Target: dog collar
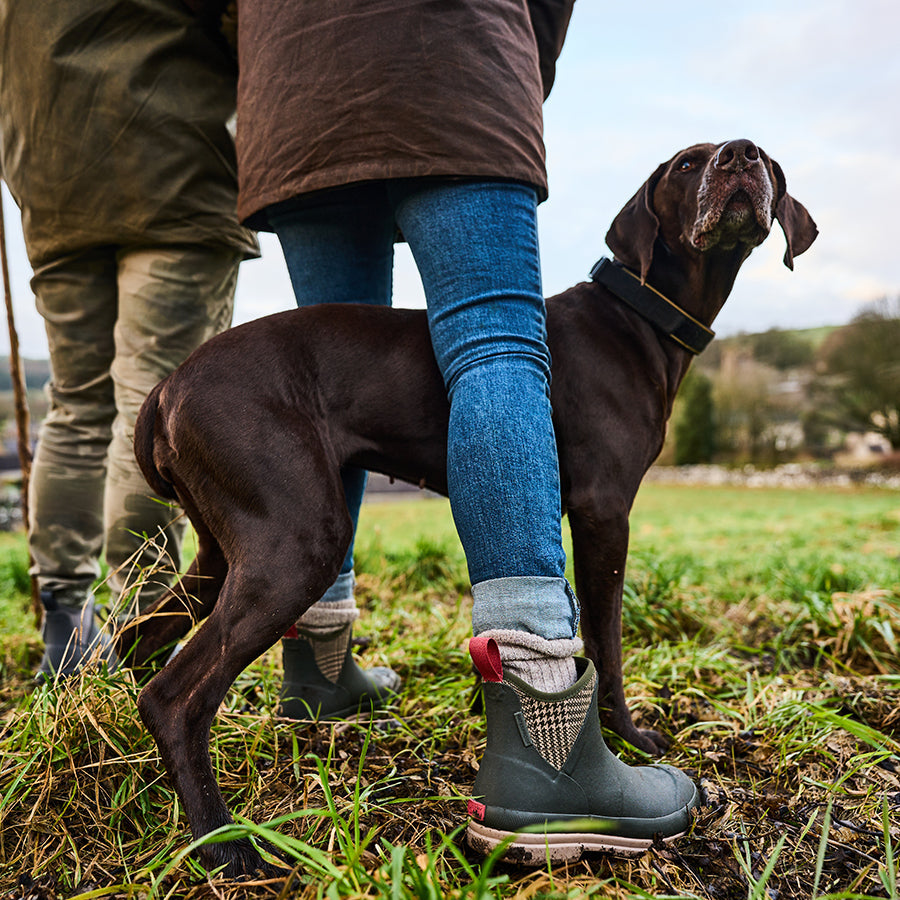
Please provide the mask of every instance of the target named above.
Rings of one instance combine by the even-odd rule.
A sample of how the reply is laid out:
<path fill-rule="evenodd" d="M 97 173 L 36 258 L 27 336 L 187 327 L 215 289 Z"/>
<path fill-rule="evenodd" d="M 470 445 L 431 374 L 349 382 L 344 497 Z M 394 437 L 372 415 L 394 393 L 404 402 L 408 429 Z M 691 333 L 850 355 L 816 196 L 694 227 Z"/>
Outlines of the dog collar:
<path fill-rule="evenodd" d="M 648 284 L 642 284 L 640 278 L 622 264 L 603 257 L 593 267 L 590 274 L 592 280 L 602 285 L 666 335 L 693 354 L 700 354 L 714 337 L 714 332 L 705 326 Z"/>

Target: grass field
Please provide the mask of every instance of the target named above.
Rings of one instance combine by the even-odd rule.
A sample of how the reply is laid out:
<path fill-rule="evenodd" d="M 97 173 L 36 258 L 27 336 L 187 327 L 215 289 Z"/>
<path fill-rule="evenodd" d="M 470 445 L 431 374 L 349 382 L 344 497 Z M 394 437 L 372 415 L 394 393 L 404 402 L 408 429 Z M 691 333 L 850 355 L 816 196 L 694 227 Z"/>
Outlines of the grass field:
<path fill-rule="evenodd" d="M 87 678 L 32 691 L 29 677 L 41 651 L 28 601 L 22 536 L 0 540 L 0 898 L 110 897 L 547 898 L 680 896 L 732 900 L 900 896 L 900 493 L 881 490 L 781 490 L 649 485 L 642 489 L 633 516 L 624 633 L 628 697 L 639 723 L 663 730 L 674 739 L 665 761 L 686 769 L 705 789 L 707 802 L 690 837 L 632 859 L 599 856 L 570 867 L 530 871 L 471 857 L 461 838 L 465 806 L 484 739 L 483 722 L 470 706 L 475 688 L 466 650 L 471 614 L 464 563 L 445 501 L 371 502 L 364 509 L 357 558 L 363 615 L 357 632 L 372 639 L 362 653 L 368 664 L 390 664 L 404 676 L 405 689 L 396 706 L 370 723 L 299 726 L 272 716 L 280 678 L 277 647 L 244 672 L 223 707 L 213 733 L 214 766 L 237 821 L 234 831 L 255 833 L 280 847 L 299 869 L 294 883 L 232 883 L 201 871 L 188 856 L 189 833 L 154 747 L 133 711 L 137 689 L 127 673 Z M 617 747 L 629 761 L 641 761 L 635 750 Z"/>

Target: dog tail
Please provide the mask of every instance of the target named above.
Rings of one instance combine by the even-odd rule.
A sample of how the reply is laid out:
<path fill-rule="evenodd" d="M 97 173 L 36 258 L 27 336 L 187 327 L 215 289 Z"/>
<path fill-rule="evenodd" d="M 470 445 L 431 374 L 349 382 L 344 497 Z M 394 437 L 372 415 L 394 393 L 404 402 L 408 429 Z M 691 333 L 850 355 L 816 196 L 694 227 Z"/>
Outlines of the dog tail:
<path fill-rule="evenodd" d="M 154 449 L 156 441 L 156 425 L 163 382 L 159 382 L 150 392 L 139 410 L 134 431 L 134 451 L 140 469 L 151 489 L 161 497 L 171 500 L 177 500 L 177 494 L 173 484 L 158 470 L 154 457 Z"/>

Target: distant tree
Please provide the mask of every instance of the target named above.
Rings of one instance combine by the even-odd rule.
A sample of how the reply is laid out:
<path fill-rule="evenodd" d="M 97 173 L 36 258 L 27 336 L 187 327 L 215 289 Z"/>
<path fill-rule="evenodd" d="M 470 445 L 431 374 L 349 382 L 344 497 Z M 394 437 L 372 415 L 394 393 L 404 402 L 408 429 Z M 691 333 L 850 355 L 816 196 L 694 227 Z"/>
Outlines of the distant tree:
<path fill-rule="evenodd" d="M 900 295 L 891 301 L 885 298 L 862 309 L 847 325 L 833 333 L 821 347 L 819 368 L 822 374 L 817 387 L 819 406 L 826 402 L 829 416 L 835 423 L 846 429 L 882 433 L 895 449 L 900 449 Z"/>
<path fill-rule="evenodd" d="M 726 457 L 732 463 L 768 464 L 772 462 L 776 440 L 774 427 L 778 412 L 774 389 L 779 379 L 774 369 L 751 358 L 741 358 L 736 365 L 725 367 L 715 380 L 713 392 L 716 416 L 716 451 L 719 458 Z"/>
<path fill-rule="evenodd" d="M 752 336 L 751 341 L 754 358 L 779 370 L 795 369 L 811 365 L 814 359 L 814 349 L 810 341 L 803 338 L 793 332 L 773 329 Z"/>
<path fill-rule="evenodd" d="M 833 418 L 823 414 L 818 406 L 814 404 L 812 408 L 805 410 L 801 416 L 801 422 L 804 450 L 815 457 L 826 458 L 835 449 L 838 443 L 835 432 Z M 819 382 L 813 382 L 810 387 L 810 392 L 814 399 L 819 392 Z"/>
<path fill-rule="evenodd" d="M 689 370 L 680 390 L 681 410 L 674 427 L 675 447 L 675 465 L 685 465 L 706 463 L 711 462 L 715 448 L 715 418 L 711 379 L 698 370 Z"/>

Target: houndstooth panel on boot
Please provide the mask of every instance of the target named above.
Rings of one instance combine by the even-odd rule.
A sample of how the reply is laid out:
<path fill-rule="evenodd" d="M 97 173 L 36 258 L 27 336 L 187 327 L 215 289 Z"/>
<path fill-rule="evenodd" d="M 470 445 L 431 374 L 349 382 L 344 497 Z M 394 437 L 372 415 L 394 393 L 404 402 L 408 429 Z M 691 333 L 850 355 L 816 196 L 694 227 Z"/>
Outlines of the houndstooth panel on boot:
<path fill-rule="evenodd" d="M 332 683 L 337 683 L 343 666 L 352 633 L 352 626 L 348 624 L 331 631 L 315 631 L 298 628 L 298 634 L 307 640 L 312 650 L 315 661 L 322 675 Z"/>
<path fill-rule="evenodd" d="M 318 601 L 305 612 L 297 622 L 297 635 L 305 639 L 311 647 L 315 661 L 322 675 L 332 683 L 337 683 L 343 666 L 347 650 L 352 637 L 352 625 L 360 615 L 353 598 L 336 601 Z"/>
<path fill-rule="evenodd" d="M 512 682 L 507 682 L 514 688 L 521 705 L 529 737 L 534 747 L 547 762 L 558 770 L 562 769 L 581 731 L 591 704 L 596 678 L 596 673 L 578 692 L 560 699 L 546 699 L 524 691 Z"/>

